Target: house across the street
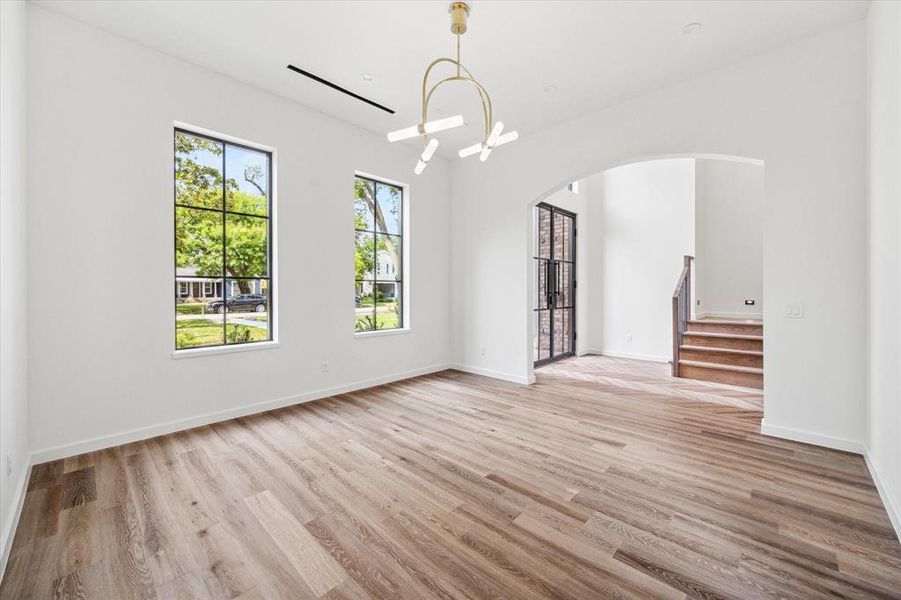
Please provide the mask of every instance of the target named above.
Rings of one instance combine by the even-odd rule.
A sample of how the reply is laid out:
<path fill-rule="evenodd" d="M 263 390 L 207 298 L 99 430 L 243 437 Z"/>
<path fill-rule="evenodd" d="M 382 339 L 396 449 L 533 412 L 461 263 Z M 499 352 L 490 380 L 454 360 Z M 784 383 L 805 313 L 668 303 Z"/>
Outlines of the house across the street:
<path fill-rule="evenodd" d="M 178 267 L 176 271 L 177 282 L 176 287 L 176 298 L 181 302 L 204 301 L 223 299 L 222 291 L 224 285 L 227 292 L 226 297 L 232 297 L 241 293 L 254 294 L 267 294 L 266 280 L 253 279 L 245 280 L 248 289 L 241 291 L 238 280 L 229 278 L 224 280 L 208 277 L 199 277 L 196 273 L 196 268 L 186 268 Z"/>

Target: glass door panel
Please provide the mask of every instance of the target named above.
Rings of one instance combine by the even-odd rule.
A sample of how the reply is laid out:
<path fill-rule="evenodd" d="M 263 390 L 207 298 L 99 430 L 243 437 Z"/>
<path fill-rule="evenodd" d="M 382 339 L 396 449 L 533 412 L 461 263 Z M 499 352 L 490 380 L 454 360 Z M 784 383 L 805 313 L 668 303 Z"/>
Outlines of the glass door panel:
<path fill-rule="evenodd" d="M 537 323 L 537 349 L 536 358 L 540 361 L 545 361 L 551 358 L 550 349 L 550 310 L 544 310 L 540 311 L 536 311 Z"/>
<path fill-rule="evenodd" d="M 534 262 L 536 270 L 535 275 L 535 280 L 537 283 L 537 294 L 536 305 L 539 310 L 548 309 L 548 304 L 547 281 L 546 281 L 548 265 L 548 260 L 538 258 Z"/>
<path fill-rule="evenodd" d="M 537 230 L 537 242 L 536 246 L 537 252 L 537 257 L 547 259 L 551 258 L 551 228 L 552 214 L 550 210 L 542 207 L 538 207 Z"/>
<path fill-rule="evenodd" d="M 564 353 L 564 342 L 563 311 L 559 310 L 554 310 L 552 313 L 552 325 L 553 329 L 552 348 L 553 356 L 558 357 Z"/>
<path fill-rule="evenodd" d="M 573 341 L 574 343 L 574 332 L 573 328 L 574 318 L 574 309 L 568 308 L 556 312 L 563 314 L 562 333 L 561 337 L 563 341 L 563 345 L 562 352 L 565 354 L 572 354 L 574 351 Z"/>

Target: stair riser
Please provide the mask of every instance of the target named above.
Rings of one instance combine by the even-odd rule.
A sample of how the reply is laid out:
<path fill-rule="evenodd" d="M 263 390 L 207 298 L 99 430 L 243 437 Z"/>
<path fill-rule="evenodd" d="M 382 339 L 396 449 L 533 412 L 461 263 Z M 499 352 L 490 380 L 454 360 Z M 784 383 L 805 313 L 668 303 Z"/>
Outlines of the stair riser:
<path fill-rule="evenodd" d="M 710 351 L 689 350 L 681 349 L 679 355 L 681 359 L 712 363 L 743 366 L 759 368 L 763 368 L 763 357 L 758 355 L 745 355 L 723 352 L 719 352 L 715 349 Z"/>
<path fill-rule="evenodd" d="M 715 348 L 722 348 L 761 351 L 763 350 L 762 340 L 751 340 L 731 338 L 712 338 L 700 336 L 694 336 L 689 333 L 685 333 L 682 344 Z"/>
<path fill-rule="evenodd" d="M 685 365 L 680 365 L 679 372 L 679 376 L 683 378 L 715 382 L 759 389 L 763 389 L 763 375 L 755 373 L 745 373 L 726 371 L 720 371 L 715 369 Z"/>
<path fill-rule="evenodd" d="M 762 335 L 763 329 L 763 325 L 753 324 L 724 324 L 712 322 L 703 322 L 699 323 L 689 323 L 687 326 L 688 331 L 694 331 L 714 333 L 733 333 L 743 335 Z"/>

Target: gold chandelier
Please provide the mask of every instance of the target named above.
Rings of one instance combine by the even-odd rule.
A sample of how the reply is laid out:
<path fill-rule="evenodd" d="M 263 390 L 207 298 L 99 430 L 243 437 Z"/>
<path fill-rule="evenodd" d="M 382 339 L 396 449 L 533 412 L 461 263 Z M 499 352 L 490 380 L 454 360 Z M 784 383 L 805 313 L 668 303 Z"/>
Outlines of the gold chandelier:
<path fill-rule="evenodd" d="M 390 143 L 419 136 L 423 137 L 424 149 L 414 170 L 417 175 L 424 170 L 438 146 L 438 140 L 430 134 L 464 125 L 463 115 L 428 121 L 429 103 L 435 91 L 443 84 L 454 81 L 467 82 L 474 87 L 480 98 L 484 120 L 484 138 L 480 142 L 459 151 L 460 158 L 478 154 L 481 161 L 485 161 L 495 147 L 517 140 L 519 134 L 515 131 L 502 134 L 504 126 L 502 122 L 493 123 L 492 103 L 487 91 L 461 62 L 461 36 L 466 32 L 470 6 L 464 2 L 451 2 L 449 9 L 451 20 L 451 32 L 456 35 L 457 43 L 456 59 L 446 58 L 439 58 L 431 62 L 426 69 L 422 81 L 422 104 L 421 123 L 388 133 L 387 138 Z M 455 74 L 444 78 L 429 86 L 429 77 L 436 66 L 445 63 L 455 66 Z"/>

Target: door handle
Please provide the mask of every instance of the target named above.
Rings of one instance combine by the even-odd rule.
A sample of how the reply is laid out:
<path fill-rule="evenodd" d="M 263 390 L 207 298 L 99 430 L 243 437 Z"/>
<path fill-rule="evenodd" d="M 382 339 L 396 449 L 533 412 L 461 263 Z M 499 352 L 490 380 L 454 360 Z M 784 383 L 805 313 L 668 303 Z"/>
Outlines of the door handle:
<path fill-rule="evenodd" d="M 546 284 L 545 288 L 547 299 L 547 304 L 548 308 L 553 308 L 555 305 L 555 292 L 556 282 L 555 271 L 553 267 L 553 261 L 549 260 L 546 264 Z"/>
<path fill-rule="evenodd" d="M 545 296 L 546 308 L 549 308 L 550 302 L 550 277 L 551 279 L 550 270 L 550 261 L 545 261 L 545 277 L 544 286 L 541 291 Z"/>
<path fill-rule="evenodd" d="M 556 261 L 555 278 L 555 295 L 560 296 L 561 292 L 560 284 L 561 282 L 561 278 L 560 273 L 561 269 L 561 265 L 560 261 Z"/>

